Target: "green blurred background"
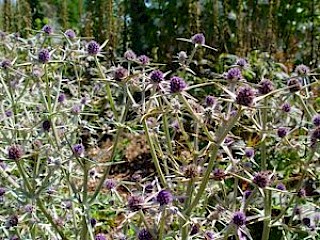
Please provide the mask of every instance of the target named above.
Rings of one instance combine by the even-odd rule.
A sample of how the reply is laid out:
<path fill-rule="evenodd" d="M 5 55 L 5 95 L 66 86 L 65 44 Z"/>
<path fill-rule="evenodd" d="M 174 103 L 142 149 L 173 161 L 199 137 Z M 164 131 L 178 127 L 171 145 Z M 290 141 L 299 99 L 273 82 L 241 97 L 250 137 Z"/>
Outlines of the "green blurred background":
<path fill-rule="evenodd" d="M 320 32 L 320 1 L 316 0 L 215 0 L 110 0 L 49 0 L 45 1 L 37 0 L 2 0 L 0 30 L 7 32 L 19 32 L 21 36 L 26 37 L 32 33 L 29 29 L 41 29 L 43 25 L 48 23 L 53 26 L 56 30 L 75 29 L 79 35 L 94 38 L 100 43 L 109 38 L 109 51 L 115 55 L 121 54 L 129 47 L 139 54 L 146 54 L 150 56 L 156 61 L 164 62 L 173 60 L 178 51 L 186 48 L 186 44 L 177 43 L 176 38 L 181 37 L 188 38 L 198 32 L 203 32 L 206 37 L 206 44 L 218 48 L 220 53 L 233 53 L 243 57 L 255 50 L 269 53 L 278 61 L 289 65 L 303 62 L 314 67 L 319 64 Z"/>

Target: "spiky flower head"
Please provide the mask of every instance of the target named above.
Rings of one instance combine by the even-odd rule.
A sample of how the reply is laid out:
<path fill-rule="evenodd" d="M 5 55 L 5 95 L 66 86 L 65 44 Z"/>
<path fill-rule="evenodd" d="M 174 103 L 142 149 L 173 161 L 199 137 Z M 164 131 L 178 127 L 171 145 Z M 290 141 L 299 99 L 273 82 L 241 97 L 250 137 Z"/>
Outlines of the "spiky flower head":
<path fill-rule="evenodd" d="M 302 198 L 306 197 L 306 190 L 303 188 L 299 189 L 299 191 L 297 192 L 297 196 L 300 198 Z"/>
<path fill-rule="evenodd" d="M 38 54 L 38 60 L 39 62 L 44 64 L 48 62 L 50 59 L 50 53 L 48 49 L 41 49 Z"/>
<path fill-rule="evenodd" d="M 247 190 L 243 192 L 244 199 L 248 199 L 252 193 L 252 191 L 251 190 Z"/>
<path fill-rule="evenodd" d="M 253 179 L 253 183 L 255 183 L 258 187 L 263 188 L 267 187 L 268 185 L 269 187 L 270 181 L 270 177 L 268 173 L 269 172 L 265 172 L 264 171 L 256 173 Z"/>
<path fill-rule="evenodd" d="M 301 83 L 299 79 L 297 78 L 292 78 L 288 80 L 287 85 L 289 87 L 289 91 L 293 93 L 301 90 Z"/>
<path fill-rule="evenodd" d="M 0 198 L 3 197 L 6 192 L 6 189 L 4 187 L 0 187 Z"/>
<path fill-rule="evenodd" d="M 155 70 L 151 72 L 150 76 L 149 76 L 152 83 L 157 83 L 155 84 L 162 82 L 164 79 L 164 75 L 162 71 L 158 70 Z"/>
<path fill-rule="evenodd" d="M 186 83 L 182 78 L 175 76 L 173 76 L 170 80 L 170 89 L 171 93 L 177 93 L 182 91 L 186 88 L 187 84 Z"/>
<path fill-rule="evenodd" d="M 118 67 L 114 70 L 113 75 L 113 76 L 116 81 L 120 81 L 124 79 L 128 76 L 128 72 L 127 69 L 124 68 L 120 66 L 121 67 Z"/>
<path fill-rule="evenodd" d="M 317 145 L 315 144 L 320 141 L 320 126 L 319 126 L 313 130 L 311 134 L 311 145 L 313 146 Z"/>
<path fill-rule="evenodd" d="M 62 94 L 59 94 L 58 98 L 58 102 L 61 103 L 63 103 L 65 101 L 66 97 L 64 93 L 60 93 Z"/>
<path fill-rule="evenodd" d="M 12 65 L 11 61 L 10 61 L 6 59 L 2 61 L 0 65 L 2 67 L 0 68 L 6 69 Z"/>
<path fill-rule="evenodd" d="M 21 145 L 13 144 L 15 145 L 11 145 L 8 149 L 8 158 L 13 160 L 17 160 L 21 159 L 24 153 L 23 149 Z"/>
<path fill-rule="evenodd" d="M 76 34 L 74 30 L 73 29 L 69 29 L 65 31 L 65 34 L 68 38 L 73 39 L 76 37 Z"/>
<path fill-rule="evenodd" d="M 138 239 L 141 240 L 151 240 L 153 239 L 152 234 L 147 230 L 149 229 L 143 228 L 145 229 L 141 229 L 138 234 Z"/>
<path fill-rule="evenodd" d="M 247 61 L 243 58 L 239 58 L 236 62 L 236 66 L 237 65 L 241 67 L 244 67 L 248 65 Z"/>
<path fill-rule="evenodd" d="M 284 103 L 281 107 L 282 111 L 286 113 L 289 113 L 291 110 L 291 105 L 288 103 Z"/>
<path fill-rule="evenodd" d="M 249 107 L 251 107 L 253 104 L 255 96 L 255 93 L 253 89 L 247 86 L 243 86 L 245 87 L 240 87 L 237 94 L 236 98 L 236 102 L 241 105 Z"/>
<path fill-rule="evenodd" d="M 135 53 L 131 50 L 127 50 L 124 54 L 124 58 L 129 61 L 133 61 L 136 60 L 137 57 Z"/>
<path fill-rule="evenodd" d="M 194 164 L 190 164 L 188 165 L 183 168 L 183 173 L 184 171 L 183 175 L 187 178 L 194 178 L 198 176 L 200 171 L 198 166 Z"/>
<path fill-rule="evenodd" d="M 213 179 L 217 181 L 222 181 L 226 176 L 225 172 L 221 169 L 219 168 L 217 168 L 213 170 Z"/>
<path fill-rule="evenodd" d="M 81 157 L 84 153 L 85 150 L 83 145 L 81 142 L 80 144 L 76 144 L 72 146 L 72 149 L 74 156 L 79 157 Z"/>
<path fill-rule="evenodd" d="M 18 220 L 19 222 L 17 215 L 11 215 L 8 220 L 6 225 L 8 228 L 17 226 L 18 224 Z"/>
<path fill-rule="evenodd" d="M 209 231 L 206 231 L 204 235 L 205 240 L 214 240 L 214 236 L 213 232 Z"/>
<path fill-rule="evenodd" d="M 143 206 L 144 200 L 142 196 L 135 195 L 131 195 L 128 199 L 128 206 L 131 211 L 138 211 L 143 208 Z"/>
<path fill-rule="evenodd" d="M 246 217 L 244 213 L 240 211 L 238 211 L 234 213 L 232 217 L 232 221 L 231 221 L 236 227 L 240 227 L 244 225 L 245 225 L 246 221 Z"/>
<path fill-rule="evenodd" d="M 200 231 L 200 225 L 198 224 L 193 224 L 191 228 L 190 235 L 191 236 L 195 235 L 196 234 Z"/>
<path fill-rule="evenodd" d="M 150 62 L 150 60 L 148 56 L 144 55 L 140 55 L 137 60 L 138 60 L 139 63 L 143 65 L 148 65 Z"/>
<path fill-rule="evenodd" d="M 115 188 L 117 184 L 117 182 L 113 179 L 106 179 L 104 183 L 104 185 L 107 190 L 111 190 Z"/>
<path fill-rule="evenodd" d="M 194 35 L 193 35 L 191 39 L 192 43 L 195 44 L 200 45 L 204 45 L 205 43 L 205 37 L 203 33 L 198 33 Z"/>
<path fill-rule="evenodd" d="M 277 131 L 277 133 L 280 138 L 284 138 L 288 133 L 288 129 L 285 127 L 279 127 Z"/>
<path fill-rule="evenodd" d="M 206 106 L 209 107 L 213 107 L 216 103 L 216 98 L 213 96 L 208 95 L 207 97 L 206 95 L 205 102 Z"/>
<path fill-rule="evenodd" d="M 42 29 L 42 31 L 49 35 L 53 33 L 53 28 L 49 25 L 45 25 Z"/>
<path fill-rule="evenodd" d="M 247 158 L 251 158 L 254 156 L 254 152 L 255 153 L 253 148 L 249 147 L 248 146 L 245 150 L 245 155 Z"/>
<path fill-rule="evenodd" d="M 91 218 L 90 221 L 91 226 L 94 228 L 96 225 L 97 224 L 97 220 L 95 218 Z"/>
<path fill-rule="evenodd" d="M 229 69 L 224 75 L 227 80 L 232 81 L 237 81 L 243 78 L 242 75 L 241 71 L 238 67 L 234 67 L 234 68 Z"/>
<path fill-rule="evenodd" d="M 312 119 L 313 124 L 317 127 L 319 127 L 320 125 L 320 114 L 316 114 L 318 115 L 315 115 Z"/>
<path fill-rule="evenodd" d="M 100 46 L 96 41 L 92 40 L 88 43 L 87 47 L 87 51 L 89 55 L 97 55 L 100 51 Z"/>
<path fill-rule="evenodd" d="M 279 183 L 276 185 L 276 189 L 280 190 L 285 191 L 286 189 L 285 185 L 283 183 Z"/>
<path fill-rule="evenodd" d="M 80 104 L 76 104 L 72 106 L 71 111 L 72 114 L 76 115 L 80 114 L 81 110 L 81 105 Z"/>
<path fill-rule="evenodd" d="M 309 67 L 305 66 L 307 65 L 301 64 L 297 66 L 296 65 L 295 72 L 296 73 L 299 75 L 307 75 L 310 71 Z"/>
<path fill-rule="evenodd" d="M 274 87 L 272 82 L 268 79 L 264 79 L 260 81 L 258 89 L 259 93 L 263 95 L 267 94 L 274 90 Z"/>
<path fill-rule="evenodd" d="M 49 132 L 51 127 L 51 123 L 48 119 L 44 121 L 43 120 L 42 126 L 43 130 L 47 132 Z"/>
<path fill-rule="evenodd" d="M 98 233 L 95 237 L 95 240 L 107 240 L 106 236 L 102 233 Z"/>
<path fill-rule="evenodd" d="M 170 204 L 173 200 L 173 197 L 170 191 L 166 190 L 161 190 L 158 194 L 156 198 L 157 201 L 160 205 L 161 206 Z"/>

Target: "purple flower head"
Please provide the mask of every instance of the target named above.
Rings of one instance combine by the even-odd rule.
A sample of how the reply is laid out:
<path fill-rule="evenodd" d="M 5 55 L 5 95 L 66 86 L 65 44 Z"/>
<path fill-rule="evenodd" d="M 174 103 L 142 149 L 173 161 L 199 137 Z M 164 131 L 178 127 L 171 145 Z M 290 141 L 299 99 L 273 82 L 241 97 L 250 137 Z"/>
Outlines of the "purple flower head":
<path fill-rule="evenodd" d="M 239 68 L 235 67 L 230 69 L 224 74 L 226 79 L 230 81 L 235 81 L 239 80 L 243 78 L 241 72 L 241 70 Z"/>
<path fill-rule="evenodd" d="M 133 61 L 136 60 L 137 57 L 135 53 L 131 50 L 127 50 L 124 54 L 124 58 L 129 61 Z"/>
<path fill-rule="evenodd" d="M 141 229 L 138 234 L 138 239 L 141 240 L 151 240 L 153 239 L 152 234 L 147 230 L 149 229 L 143 228 L 145 229 Z"/>
<path fill-rule="evenodd" d="M 199 167 L 197 165 L 193 164 L 190 164 L 188 165 L 183 168 L 184 176 L 187 178 L 194 178 L 198 176 L 200 171 L 199 172 Z"/>
<path fill-rule="evenodd" d="M 206 231 L 204 235 L 205 239 L 206 240 L 214 240 L 214 236 L 213 232 L 209 231 Z"/>
<path fill-rule="evenodd" d="M 149 76 L 152 83 L 157 83 L 155 84 L 162 82 L 164 79 L 164 75 L 162 71 L 158 70 L 155 70 L 151 72 L 150 76 Z"/>
<path fill-rule="evenodd" d="M 97 55 L 100 51 L 100 46 L 96 41 L 92 40 L 88 43 L 87 47 L 87 51 L 89 55 Z"/>
<path fill-rule="evenodd" d="M 95 240 L 107 240 L 106 236 L 104 234 L 100 233 L 99 233 L 95 236 Z"/>
<path fill-rule="evenodd" d="M 8 228 L 13 227 L 18 225 L 18 221 L 19 221 L 17 216 L 15 215 L 11 215 L 13 216 L 10 216 L 8 220 L 6 225 L 7 225 Z"/>
<path fill-rule="evenodd" d="M 144 55 L 140 55 L 137 60 L 138 60 L 139 63 L 143 65 L 148 65 L 150 62 L 150 60 L 148 56 Z"/>
<path fill-rule="evenodd" d="M 24 211 L 27 213 L 31 213 L 35 210 L 34 209 L 33 205 L 29 204 L 28 204 L 24 207 Z"/>
<path fill-rule="evenodd" d="M 21 145 L 11 145 L 8 149 L 8 158 L 13 160 L 17 160 L 21 159 L 24 153 L 23 149 Z"/>
<path fill-rule="evenodd" d="M 186 52 L 184 51 L 180 51 L 178 54 L 178 61 L 181 63 L 185 63 L 185 61 L 186 61 L 188 57 Z"/>
<path fill-rule="evenodd" d="M 12 65 L 11 63 L 12 62 L 6 59 L 2 61 L 0 65 L 2 67 L 0 68 L 6 69 Z"/>
<path fill-rule="evenodd" d="M 97 220 L 95 218 L 91 218 L 90 221 L 91 226 L 94 228 L 96 225 L 97 224 Z"/>
<path fill-rule="evenodd" d="M 284 138 L 288 133 L 288 129 L 285 127 L 279 127 L 277 131 L 277 133 L 280 138 Z"/>
<path fill-rule="evenodd" d="M 170 89 L 171 93 L 177 93 L 182 91 L 186 88 L 187 84 L 186 83 L 182 78 L 175 76 L 173 76 L 170 80 Z"/>
<path fill-rule="evenodd" d="M 66 97 L 64 93 L 61 93 L 58 97 L 58 101 L 59 103 L 63 103 L 65 101 Z"/>
<path fill-rule="evenodd" d="M 236 62 L 236 66 L 237 65 L 241 67 L 244 67 L 248 65 L 247 61 L 243 58 L 239 58 Z"/>
<path fill-rule="evenodd" d="M 291 105 L 288 103 L 284 103 L 281 108 L 283 112 L 288 113 L 291 111 Z"/>
<path fill-rule="evenodd" d="M 74 155 L 77 157 L 81 157 L 84 153 L 85 150 L 83 144 L 76 144 L 72 146 L 72 150 Z"/>
<path fill-rule="evenodd" d="M 243 192 L 244 199 L 248 199 L 249 197 L 252 193 L 252 191 L 251 190 L 247 190 Z"/>
<path fill-rule="evenodd" d="M 312 120 L 313 124 L 317 127 L 319 127 L 320 125 L 320 114 L 318 114 L 314 116 Z"/>
<path fill-rule="evenodd" d="M 42 29 L 42 31 L 49 35 L 53 33 L 53 28 L 49 25 L 45 25 Z"/>
<path fill-rule="evenodd" d="M 17 235 L 13 235 L 15 236 L 10 237 L 10 240 L 20 240 L 20 239 Z"/>
<path fill-rule="evenodd" d="M 48 62 L 50 59 L 50 53 L 48 49 L 41 49 L 38 54 L 38 60 L 39 62 L 44 64 Z"/>
<path fill-rule="evenodd" d="M 0 187 L 0 198 L 3 197 L 6 192 L 6 189 L 4 187 Z"/>
<path fill-rule="evenodd" d="M 204 45 L 205 43 L 205 37 L 203 33 L 197 33 L 199 34 L 194 34 L 196 35 L 192 36 L 191 40 L 193 44 Z"/>
<path fill-rule="evenodd" d="M 11 117 L 13 114 L 14 113 L 10 110 L 9 110 L 5 111 L 6 118 L 7 117 Z"/>
<path fill-rule="evenodd" d="M 246 221 L 246 217 L 244 213 L 240 211 L 238 211 L 234 213 L 232 217 L 232 222 L 236 227 L 240 227 L 244 225 L 245 225 Z"/>
<path fill-rule="evenodd" d="M 144 200 L 142 196 L 134 195 L 133 195 L 128 198 L 128 206 L 131 211 L 138 211 L 144 207 L 142 206 L 144 202 Z"/>
<path fill-rule="evenodd" d="M 206 95 L 205 102 L 206 106 L 209 107 L 213 107 L 216 103 L 216 98 L 213 96 L 209 96 L 211 95 L 207 96 Z"/>
<path fill-rule="evenodd" d="M 113 76 L 116 81 L 120 81 L 124 79 L 128 76 L 128 72 L 127 69 L 124 68 L 120 66 L 121 67 L 118 67 L 114 70 L 113 75 Z"/>
<path fill-rule="evenodd" d="M 49 132 L 51 127 L 51 122 L 49 120 L 45 120 L 42 124 L 42 127 L 45 132 Z"/>
<path fill-rule="evenodd" d="M 154 186 L 152 185 L 154 184 L 150 183 L 146 185 L 145 188 L 144 187 L 146 193 L 152 193 L 153 191 Z"/>
<path fill-rule="evenodd" d="M 200 225 L 198 224 L 193 224 L 191 228 L 190 235 L 191 236 L 195 235 L 196 234 L 200 231 Z"/>
<path fill-rule="evenodd" d="M 240 87 L 237 94 L 236 98 L 236 102 L 241 105 L 249 107 L 251 107 L 253 104 L 255 96 L 255 93 L 253 89 L 247 86 L 243 87 Z"/>
<path fill-rule="evenodd" d="M 300 198 L 302 198 L 306 197 L 306 190 L 303 188 L 302 188 L 297 192 L 297 196 Z"/>
<path fill-rule="evenodd" d="M 72 107 L 71 112 L 72 114 L 76 115 L 80 114 L 81 110 L 81 105 L 80 104 L 76 104 Z"/>
<path fill-rule="evenodd" d="M 286 190 L 286 188 L 284 184 L 283 183 L 279 183 L 276 185 L 276 189 L 278 189 L 284 191 Z"/>
<path fill-rule="evenodd" d="M 245 150 L 245 156 L 248 158 L 252 158 L 254 156 L 254 152 L 255 153 L 253 148 L 247 147 Z"/>
<path fill-rule="evenodd" d="M 310 71 L 309 67 L 305 66 L 307 65 L 302 64 L 298 65 L 295 69 L 295 73 L 297 73 L 299 75 L 307 75 Z"/>
<path fill-rule="evenodd" d="M 289 91 L 293 93 L 299 91 L 301 88 L 301 83 L 299 79 L 297 78 L 292 78 L 288 80 L 287 85 L 289 87 Z"/>
<path fill-rule="evenodd" d="M 270 183 L 270 178 L 268 173 L 266 172 L 260 172 L 256 173 L 253 179 L 253 183 L 255 183 L 258 187 L 263 188 L 267 187 Z"/>
<path fill-rule="evenodd" d="M 65 34 L 68 38 L 73 39 L 76 37 L 76 33 L 73 31 L 75 30 L 69 29 L 65 31 Z"/>
<path fill-rule="evenodd" d="M 161 190 L 158 194 L 156 198 L 157 201 L 160 205 L 161 206 L 169 204 L 173 201 L 173 197 L 170 191 L 166 190 Z"/>
<path fill-rule="evenodd" d="M 108 190 L 111 190 L 115 188 L 117 184 L 117 182 L 113 179 L 106 179 L 104 183 L 104 187 Z"/>
<path fill-rule="evenodd" d="M 219 168 L 217 168 L 213 170 L 213 179 L 217 181 L 222 181 L 226 176 L 225 172 L 221 169 Z"/>
<path fill-rule="evenodd" d="M 263 95 L 267 94 L 274 90 L 274 87 L 272 82 L 268 79 L 264 79 L 260 81 L 258 89 L 259 93 Z"/>

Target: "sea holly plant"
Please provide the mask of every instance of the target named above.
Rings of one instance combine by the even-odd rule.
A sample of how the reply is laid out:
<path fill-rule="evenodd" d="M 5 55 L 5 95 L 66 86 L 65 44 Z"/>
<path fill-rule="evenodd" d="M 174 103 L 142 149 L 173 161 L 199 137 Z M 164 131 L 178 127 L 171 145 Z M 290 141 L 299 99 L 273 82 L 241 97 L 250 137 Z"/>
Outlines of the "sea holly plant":
<path fill-rule="evenodd" d="M 203 78 L 194 63 L 207 54 L 216 54 L 215 49 L 206 45 L 204 34 L 198 33 L 188 39 L 178 39 L 177 44 L 193 46 L 190 55 L 186 50 L 178 53 L 177 69 L 168 71 L 165 64 L 154 63 L 147 55 L 138 55 L 129 49 L 115 63 L 109 62 L 104 53 L 107 41 L 101 44 L 92 39 L 82 39 L 71 29 L 59 32 L 48 25 L 28 39 L 18 39 L 11 35 L 4 36 L 0 48 L 2 58 L 0 66 L 1 115 L 0 202 L 1 206 L 0 235 L 5 239 L 120 239 L 275 239 L 319 239 L 319 178 L 320 106 L 317 102 L 319 83 L 317 72 L 299 64 L 293 73 L 286 71 L 279 74 L 276 63 L 251 66 L 250 58 L 237 57 L 227 65 L 216 64 L 223 67 L 222 71 Z"/>

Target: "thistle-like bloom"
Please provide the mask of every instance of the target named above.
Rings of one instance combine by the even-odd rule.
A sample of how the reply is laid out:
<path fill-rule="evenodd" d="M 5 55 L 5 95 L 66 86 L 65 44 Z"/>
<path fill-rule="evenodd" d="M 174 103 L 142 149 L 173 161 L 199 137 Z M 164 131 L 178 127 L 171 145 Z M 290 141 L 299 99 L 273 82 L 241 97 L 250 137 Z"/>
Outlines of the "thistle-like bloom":
<path fill-rule="evenodd" d="M 305 66 L 307 65 L 301 64 L 299 65 L 295 68 L 295 72 L 299 75 L 307 75 L 310 71 L 309 67 Z"/>
<path fill-rule="evenodd" d="M 93 229 L 96 225 L 97 223 L 97 220 L 94 218 L 91 218 L 90 221 L 90 223 Z"/>
<path fill-rule="evenodd" d="M 51 122 L 49 120 L 45 120 L 42 124 L 42 127 L 44 131 L 49 132 L 51 127 Z"/>
<path fill-rule="evenodd" d="M 200 171 L 199 172 L 199 167 L 197 165 L 193 164 L 188 164 L 190 165 L 185 166 L 183 170 L 184 174 L 185 177 L 188 178 L 194 178 L 198 176 Z"/>
<path fill-rule="evenodd" d="M 243 192 L 244 199 L 248 199 L 252 193 L 252 191 L 251 190 L 247 190 Z"/>
<path fill-rule="evenodd" d="M 129 61 L 135 61 L 137 57 L 135 53 L 131 50 L 127 50 L 124 54 L 124 58 Z"/>
<path fill-rule="evenodd" d="M 239 58 L 236 62 L 236 66 L 237 65 L 241 67 L 244 67 L 248 65 L 247 61 L 243 58 Z"/>
<path fill-rule="evenodd" d="M 318 114 L 314 116 L 312 120 L 313 124 L 317 127 L 319 127 L 320 125 L 320 114 Z"/>
<path fill-rule="evenodd" d="M 283 183 L 279 183 L 276 185 L 276 189 L 280 190 L 285 191 L 286 189 L 285 185 Z"/>
<path fill-rule="evenodd" d="M 141 229 L 138 234 L 138 239 L 141 240 L 151 240 L 153 239 L 152 234 L 147 230 L 149 229 L 144 228 L 146 229 Z"/>
<path fill-rule="evenodd" d="M 186 83 L 182 78 L 175 76 L 173 76 L 170 80 L 170 89 L 171 93 L 177 93 L 182 91 L 186 88 L 187 84 Z"/>
<path fill-rule="evenodd" d="M 42 29 L 42 31 L 49 35 L 53 33 L 53 28 L 49 25 L 45 25 Z"/>
<path fill-rule="evenodd" d="M 89 55 L 97 55 L 100 51 L 100 45 L 95 41 L 93 40 L 89 42 L 87 46 L 87 51 Z"/>
<path fill-rule="evenodd" d="M 204 235 L 205 239 L 206 240 L 214 240 L 214 234 L 212 232 L 208 231 L 206 231 Z"/>
<path fill-rule="evenodd" d="M 75 115 L 76 115 L 80 114 L 81 110 L 81 105 L 79 104 L 75 104 L 71 109 L 71 113 Z"/>
<path fill-rule="evenodd" d="M 280 138 L 284 138 L 288 133 L 288 129 L 285 127 L 279 127 L 277 131 L 277 133 Z"/>
<path fill-rule="evenodd" d="M 320 141 L 320 126 L 318 127 L 312 131 L 311 136 L 311 145 L 314 146 L 315 146 L 316 143 Z"/>
<path fill-rule="evenodd" d="M 301 90 L 301 83 L 299 79 L 297 78 L 292 78 L 288 80 L 287 85 L 289 87 L 289 91 L 293 93 L 298 91 Z"/>
<path fill-rule="evenodd" d="M 190 235 L 191 236 L 195 235 L 196 234 L 200 231 L 200 225 L 198 224 L 193 224 L 191 228 Z"/>
<path fill-rule="evenodd" d="M 307 217 L 305 217 L 302 219 L 302 223 L 307 227 L 310 228 L 311 226 L 311 219 Z"/>
<path fill-rule="evenodd" d="M 24 153 L 23 149 L 21 145 L 11 145 L 8 150 L 8 158 L 13 160 L 17 160 L 21 159 Z"/>
<path fill-rule="evenodd" d="M 297 192 L 297 196 L 300 198 L 302 198 L 306 197 L 306 190 L 303 188 L 302 188 Z"/>
<path fill-rule="evenodd" d="M 255 183 L 258 187 L 263 188 L 267 187 L 268 185 L 269 187 L 270 182 L 270 178 L 267 172 L 259 172 L 257 173 L 256 173 L 253 179 L 253 183 Z"/>
<path fill-rule="evenodd" d="M 163 81 L 164 79 L 164 75 L 162 71 L 158 70 L 153 70 L 155 71 L 152 71 L 149 77 L 150 77 L 151 82 L 157 84 Z"/>
<path fill-rule="evenodd" d="M 199 34 L 194 34 L 196 35 L 192 36 L 191 40 L 193 44 L 204 45 L 205 43 L 205 39 L 204 34 L 200 33 L 197 33 Z"/>
<path fill-rule="evenodd" d="M 240 227 L 244 225 L 245 225 L 246 221 L 246 217 L 244 213 L 240 211 L 238 211 L 234 213 L 232 217 L 232 222 L 236 227 Z"/>
<path fill-rule="evenodd" d="M 245 149 L 245 156 L 248 158 L 252 158 L 254 155 L 254 149 L 253 148 L 249 148 L 249 147 Z"/>
<path fill-rule="evenodd" d="M 11 63 L 12 62 L 6 59 L 2 61 L 0 65 L 2 69 L 3 68 L 6 69 L 12 65 Z"/>
<path fill-rule="evenodd" d="M 84 153 L 85 150 L 83 144 L 76 144 L 72 146 L 72 150 L 74 155 L 77 157 L 81 157 Z"/>
<path fill-rule="evenodd" d="M 274 87 L 272 82 L 268 79 L 264 79 L 260 81 L 258 89 L 259 93 L 263 95 L 270 93 L 272 90 L 273 92 Z"/>
<path fill-rule="evenodd" d="M 148 65 L 150 62 L 150 60 L 148 56 L 144 55 L 140 55 L 137 60 L 138 60 L 139 63 L 143 65 Z"/>
<path fill-rule="evenodd" d="M 128 72 L 127 69 L 126 69 L 122 67 L 118 67 L 114 70 L 113 75 L 113 76 L 116 81 L 120 81 L 124 79 L 128 76 Z"/>
<path fill-rule="evenodd" d="M 104 185 L 107 190 L 111 190 L 115 188 L 117 184 L 117 182 L 113 179 L 106 179 L 104 183 Z"/>
<path fill-rule="evenodd" d="M 230 81 L 237 81 L 243 78 L 241 72 L 241 70 L 239 68 L 235 67 L 230 69 L 224 74 L 226 79 Z"/>
<path fill-rule="evenodd" d="M 95 236 L 95 240 L 107 240 L 106 236 L 104 234 L 100 233 L 99 233 Z"/>
<path fill-rule="evenodd" d="M 138 211 L 143 208 L 143 206 L 144 200 L 142 196 L 134 195 L 133 195 L 128 198 L 128 206 L 131 211 Z"/>
<path fill-rule="evenodd" d="M 165 190 L 161 190 L 158 194 L 156 198 L 157 201 L 160 205 L 161 206 L 170 204 L 173 200 L 173 197 L 170 191 Z"/>
<path fill-rule="evenodd" d="M 213 107 L 216 103 L 216 98 L 213 96 L 209 96 L 211 95 L 207 96 L 206 95 L 205 102 L 206 106 L 209 107 Z"/>
<path fill-rule="evenodd" d="M 39 62 L 44 64 L 48 62 L 50 59 L 50 53 L 48 49 L 41 49 L 38 54 L 38 60 Z"/>
<path fill-rule="evenodd" d="M 281 108 L 283 112 L 288 113 L 291 111 L 291 105 L 288 103 L 284 103 Z"/>
<path fill-rule="evenodd" d="M 217 181 L 222 181 L 226 176 L 225 172 L 221 169 L 217 168 L 213 170 L 213 179 Z"/>
<path fill-rule="evenodd" d="M 73 31 L 75 30 L 69 29 L 65 31 L 65 34 L 68 38 L 73 39 L 76 37 L 76 33 Z"/>
<path fill-rule="evenodd" d="M 238 93 L 236 97 L 236 102 L 241 105 L 245 106 L 250 107 L 254 104 L 253 103 L 255 97 L 255 93 L 253 89 L 247 86 L 243 87 L 241 87 L 238 91 Z"/>
<path fill-rule="evenodd" d="M 18 221 L 19 221 L 17 216 L 15 215 L 11 215 L 13 216 L 10 216 L 8 220 L 6 225 L 7 225 L 8 228 L 17 226 L 18 225 Z"/>
<path fill-rule="evenodd" d="M 0 187 L 0 198 L 2 198 L 6 192 L 6 189 L 2 187 Z"/>

